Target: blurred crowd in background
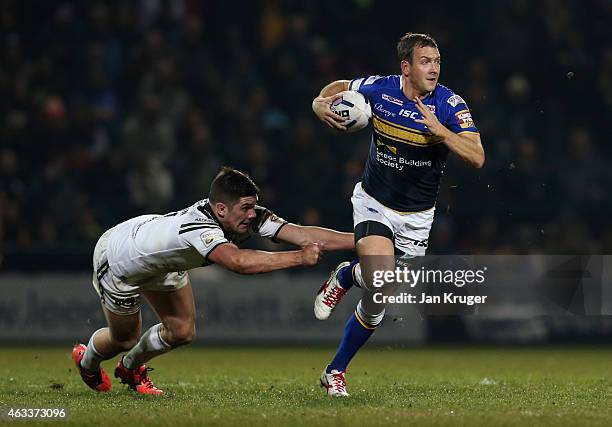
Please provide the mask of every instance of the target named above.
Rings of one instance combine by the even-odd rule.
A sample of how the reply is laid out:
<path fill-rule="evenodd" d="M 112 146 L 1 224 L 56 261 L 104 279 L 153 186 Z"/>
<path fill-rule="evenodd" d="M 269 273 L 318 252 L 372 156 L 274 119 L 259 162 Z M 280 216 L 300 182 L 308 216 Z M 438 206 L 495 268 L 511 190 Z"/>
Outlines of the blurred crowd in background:
<path fill-rule="evenodd" d="M 468 103 L 482 136 L 488 162 L 483 169 L 472 169 L 450 156 L 430 240 L 429 253 L 607 253 L 612 245 L 611 196 L 612 175 L 605 161 L 612 154 L 610 124 L 612 116 L 612 1 L 538 1 L 397 2 L 361 0 L 335 2 L 267 0 L 230 3 L 188 0 L 94 1 L 34 1 L 0 0 L 0 248 L 6 269 L 89 269 L 94 242 L 105 229 L 134 215 L 178 210 L 206 196 L 211 180 L 221 165 L 232 165 L 250 174 L 261 187 L 260 202 L 292 222 L 351 230 L 352 224 L 350 197 L 354 184 L 360 179 L 369 144 L 369 130 L 343 135 L 326 128 L 311 112 L 311 102 L 324 85 L 334 80 L 400 72 L 394 44 L 406 31 L 427 32 L 437 39 L 442 56 L 441 82 L 460 94 Z"/>

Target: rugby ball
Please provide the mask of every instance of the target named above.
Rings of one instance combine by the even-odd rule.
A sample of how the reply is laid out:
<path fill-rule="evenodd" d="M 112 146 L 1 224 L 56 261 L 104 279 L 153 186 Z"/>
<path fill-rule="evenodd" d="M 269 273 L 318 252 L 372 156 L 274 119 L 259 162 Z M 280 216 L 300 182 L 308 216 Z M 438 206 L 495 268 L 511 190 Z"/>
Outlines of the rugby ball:
<path fill-rule="evenodd" d="M 341 97 L 334 101 L 331 106 L 332 111 L 344 119 L 343 125 L 347 128 L 346 132 L 355 132 L 364 128 L 368 125 L 372 115 L 370 103 L 362 94 L 356 91 L 344 91 L 340 93 Z"/>

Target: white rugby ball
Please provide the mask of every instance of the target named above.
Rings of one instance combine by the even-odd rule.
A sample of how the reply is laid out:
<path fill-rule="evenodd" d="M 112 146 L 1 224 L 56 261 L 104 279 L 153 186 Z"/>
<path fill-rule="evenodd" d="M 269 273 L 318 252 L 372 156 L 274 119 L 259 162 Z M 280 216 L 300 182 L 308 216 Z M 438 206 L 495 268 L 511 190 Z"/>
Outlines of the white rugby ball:
<path fill-rule="evenodd" d="M 343 125 L 347 128 L 346 132 L 355 132 L 364 128 L 368 125 L 372 115 L 370 103 L 362 94 L 356 91 L 344 91 L 340 93 L 342 97 L 333 102 L 330 109 L 344 119 Z"/>

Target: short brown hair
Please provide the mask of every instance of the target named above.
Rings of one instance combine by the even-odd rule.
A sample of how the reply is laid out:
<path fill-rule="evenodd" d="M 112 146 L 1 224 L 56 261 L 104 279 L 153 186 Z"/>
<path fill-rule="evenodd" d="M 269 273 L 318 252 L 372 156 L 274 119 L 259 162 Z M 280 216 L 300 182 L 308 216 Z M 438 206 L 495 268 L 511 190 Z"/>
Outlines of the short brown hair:
<path fill-rule="evenodd" d="M 212 204 L 220 202 L 230 206 L 237 202 L 242 197 L 257 196 L 259 192 L 259 188 L 248 175 L 232 167 L 224 166 L 214 179 L 210 188 L 209 199 Z"/>
<path fill-rule="evenodd" d="M 406 60 L 412 65 L 412 58 L 415 47 L 431 47 L 438 48 L 437 44 L 434 38 L 428 34 L 412 33 L 409 32 L 400 38 L 397 44 L 397 53 L 400 61 Z"/>

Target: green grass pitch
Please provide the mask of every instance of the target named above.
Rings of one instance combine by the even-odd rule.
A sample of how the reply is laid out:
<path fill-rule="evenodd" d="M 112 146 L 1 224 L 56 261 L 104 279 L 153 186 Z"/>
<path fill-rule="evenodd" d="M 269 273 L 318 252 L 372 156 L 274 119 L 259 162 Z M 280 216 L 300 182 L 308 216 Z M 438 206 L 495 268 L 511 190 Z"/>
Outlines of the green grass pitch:
<path fill-rule="evenodd" d="M 45 347 L 4 347 L 0 348 L 0 406 L 5 413 L 9 407 L 27 408 L 62 407 L 68 409 L 69 419 L 61 421 L 53 421 L 51 425 L 151 425 L 155 426 L 296 425 L 443 425 L 454 426 L 595 425 L 612 426 L 612 348 L 558 347 L 524 348 L 373 348 L 362 351 L 353 362 L 348 377 L 349 399 L 330 399 L 317 384 L 320 371 L 333 353 L 334 348 L 242 347 L 185 347 L 154 360 L 151 378 L 168 393 L 162 397 L 136 395 L 115 381 L 111 392 L 102 394 L 91 391 L 82 383 L 72 364 L 69 348 Z M 24 425 L 22 421 L 9 421 L 4 415 L 0 425 Z M 108 361 L 103 366 L 112 375 L 114 362 Z M 37 424 L 50 425 L 48 420 Z"/>

